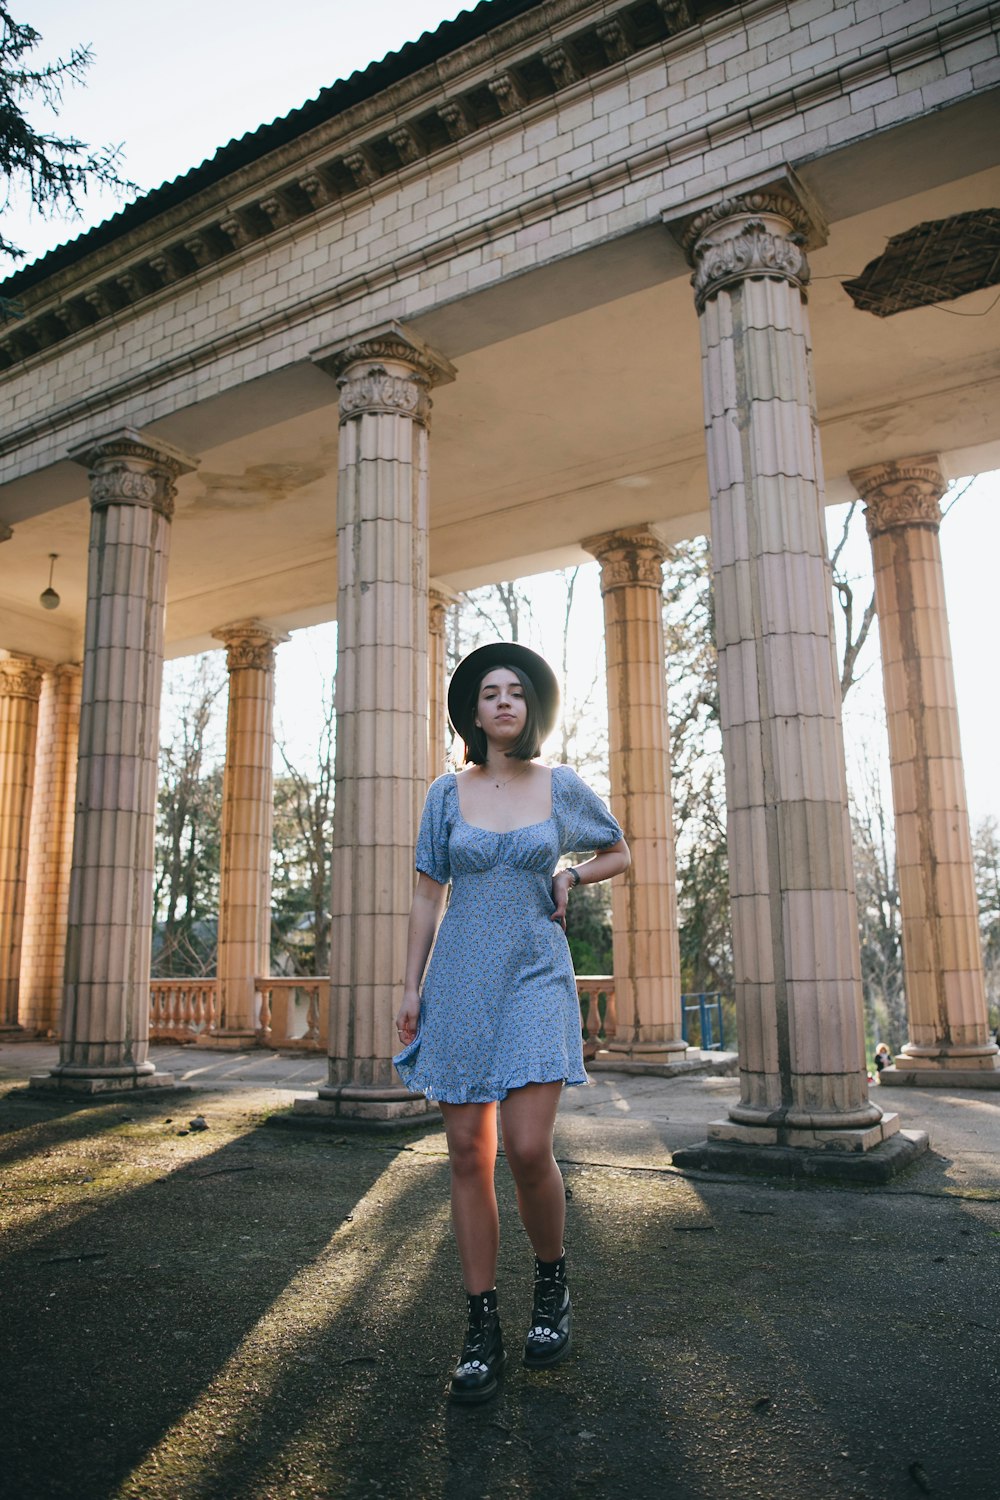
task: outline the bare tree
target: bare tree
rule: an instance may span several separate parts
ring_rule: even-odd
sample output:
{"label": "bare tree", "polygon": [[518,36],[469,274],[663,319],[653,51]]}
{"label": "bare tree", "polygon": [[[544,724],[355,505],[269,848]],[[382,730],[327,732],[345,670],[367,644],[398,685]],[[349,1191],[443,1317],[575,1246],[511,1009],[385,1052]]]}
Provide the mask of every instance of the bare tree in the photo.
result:
{"label": "bare tree", "polygon": [[722,758],[710,543],[704,538],[672,546],[665,563],[663,616],[671,748],[682,980],[685,992],[732,991],[733,973],[726,820],[725,778]]}
{"label": "bare tree", "polygon": [[[859,514],[859,500],[849,504],[843,523],[840,536],[831,553],[831,567],[834,593],[842,615],[844,634],[843,654],[840,665],[840,685],[842,702],[858,677],[857,662],[869,636],[877,613],[874,586],[869,575],[851,577],[844,564],[845,550],[855,528],[855,519]],[[952,482],[946,491],[941,513],[943,521],[974,483],[974,477],[963,484]],[[862,582],[861,598],[857,598],[857,591]]]}
{"label": "bare tree", "polygon": [[517,579],[494,584],[463,594],[461,600],[462,635],[465,641],[462,654],[466,653],[486,638],[492,636],[519,642],[526,630],[532,614],[530,596]]}
{"label": "bare tree", "polygon": [[153,966],[160,975],[189,975],[210,973],[215,957],[215,936],[218,904],[222,783],[221,747],[218,702],[226,682],[217,653],[207,653],[177,675],[177,680],[169,694],[173,736],[161,746],[154,884],[154,909],[159,925]]}
{"label": "bare tree", "polygon": [[881,774],[869,756],[862,762],[860,795],[852,795],[851,817],[866,1030],[872,1043],[885,1040],[894,1053],[906,1042],[907,1029],[900,902],[892,825],[892,812],[886,805]]}
{"label": "bare tree", "polygon": [[295,972],[325,975],[330,971],[331,891],[331,860],[334,808],[335,719],[332,684],[325,687],[322,702],[323,713],[316,764],[312,773],[304,772],[291,761],[284,743],[278,738],[278,748],[285,770],[275,784],[272,945],[292,962]]}
{"label": "bare tree", "polygon": [[978,903],[985,987],[993,1027],[1000,1026],[1000,829],[995,818],[987,817],[978,824],[973,837],[973,854]]}
{"label": "bare tree", "polygon": [[850,504],[845,517],[840,537],[830,556],[834,591],[842,611],[845,633],[840,681],[842,702],[856,679],[856,669],[858,657],[870,633],[876,614],[876,602],[873,584],[868,589],[869,597],[861,610],[860,617],[856,622],[855,587],[859,580],[851,578],[841,565],[844,551],[850,537],[853,521],[860,502],[855,501]]}

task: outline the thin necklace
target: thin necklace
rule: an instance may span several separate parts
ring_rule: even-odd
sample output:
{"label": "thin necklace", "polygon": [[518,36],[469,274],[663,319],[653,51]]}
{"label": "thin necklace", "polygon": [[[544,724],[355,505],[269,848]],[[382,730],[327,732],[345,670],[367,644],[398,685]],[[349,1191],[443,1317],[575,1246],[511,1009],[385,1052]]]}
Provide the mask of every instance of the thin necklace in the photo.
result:
{"label": "thin necklace", "polygon": [[531,763],[527,762],[520,771],[516,772],[514,776],[503,780],[497,780],[494,775],[483,767],[483,772],[494,784],[497,789],[504,790],[515,780],[526,773],[531,767]]}

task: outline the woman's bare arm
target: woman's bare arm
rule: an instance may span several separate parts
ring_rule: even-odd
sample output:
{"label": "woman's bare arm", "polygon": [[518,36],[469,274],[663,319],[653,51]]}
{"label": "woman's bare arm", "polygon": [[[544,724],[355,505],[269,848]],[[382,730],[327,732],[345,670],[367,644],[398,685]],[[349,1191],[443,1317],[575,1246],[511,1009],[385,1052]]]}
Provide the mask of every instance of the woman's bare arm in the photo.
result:
{"label": "woman's bare arm", "polygon": [[408,929],[403,1001],[396,1019],[397,1033],[405,1046],[416,1036],[420,1010],[419,987],[442,913],[447,887],[423,873],[419,873],[411,908]]}

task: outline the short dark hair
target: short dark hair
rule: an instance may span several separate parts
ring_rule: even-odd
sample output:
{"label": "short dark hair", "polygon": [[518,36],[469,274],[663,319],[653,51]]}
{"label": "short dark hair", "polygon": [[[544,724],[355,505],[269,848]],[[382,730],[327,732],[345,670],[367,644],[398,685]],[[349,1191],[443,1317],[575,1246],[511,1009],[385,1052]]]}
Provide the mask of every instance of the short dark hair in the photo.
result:
{"label": "short dark hair", "polygon": [[508,670],[517,678],[523,690],[526,709],[525,725],[519,739],[506,753],[508,757],[528,761],[539,755],[541,744],[541,706],[532,679],[518,667],[499,664],[488,667],[477,677],[467,702],[462,736],[466,746],[465,760],[481,766],[487,762],[488,746],[485,733],[474,724],[479,694],[485,677],[498,670]]}

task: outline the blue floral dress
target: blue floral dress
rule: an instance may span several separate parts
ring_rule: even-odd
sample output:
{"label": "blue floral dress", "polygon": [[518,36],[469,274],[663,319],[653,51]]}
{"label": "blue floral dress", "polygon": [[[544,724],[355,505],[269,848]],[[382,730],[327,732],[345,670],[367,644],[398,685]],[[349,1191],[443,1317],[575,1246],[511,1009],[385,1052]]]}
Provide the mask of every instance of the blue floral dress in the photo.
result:
{"label": "blue floral dress", "polygon": [[437,778],[428,791],[416,847],[416,869],[442,884],[452,882],[450,901],[438,932],[422,991],[417,1037],[393,1059],[399,1075],[410,1090],[447,1103],[491,1102],[503,1099],[510,1090],[532,1082],[585,1083],[579,1008],[570,952],[562,927],[553,921],[552,877],[561,854],[607,848],[622,839],[622,831],[603,803],[569,767],[552,769],[552,814],[545,820],[499,834],[467,823],[460,812],[456,777],[452,773]]}

